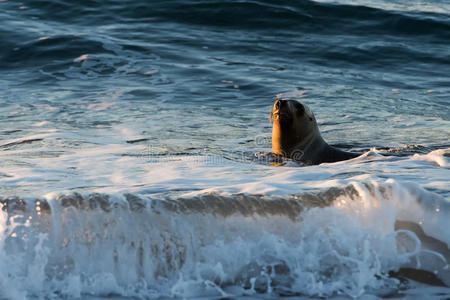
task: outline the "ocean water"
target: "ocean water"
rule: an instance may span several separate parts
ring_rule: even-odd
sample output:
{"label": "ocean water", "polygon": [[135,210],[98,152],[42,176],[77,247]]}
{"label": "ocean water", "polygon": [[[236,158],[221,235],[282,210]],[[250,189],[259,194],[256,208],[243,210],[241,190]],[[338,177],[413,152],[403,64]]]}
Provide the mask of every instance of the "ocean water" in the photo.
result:
{"label": "ocean water", "polygon": [[[263,299],[356,298],[441,299],[450,298],[450,77],[450,2],[442,0],[232,1],[218,0],[130,1],[2,0],[0,10],[0,299],[163,299],[182,298],[205,299]],[[329,143],[364,155],[350,161],[304,167],[286,159],[282,167],[270,164],[271,138],[270,110],[276,98],[299,100],[309,106],[315,114],[323,137]],[[434,273],[439,282],[419,282],[395,273],[402,267]]]}

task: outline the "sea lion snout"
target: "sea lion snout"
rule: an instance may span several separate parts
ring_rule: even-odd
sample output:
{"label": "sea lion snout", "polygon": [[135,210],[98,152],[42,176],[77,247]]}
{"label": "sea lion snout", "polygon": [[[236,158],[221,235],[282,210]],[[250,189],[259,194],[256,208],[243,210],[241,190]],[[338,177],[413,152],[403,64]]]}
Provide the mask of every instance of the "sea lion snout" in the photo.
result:
{"label": "sea lion snout", "polygon": [[282,106],[285,106],[286,102],[285,100],[278,99],[274,104],[274,108],[277,110],[281,109]]}
{"label": "sea lion snout", "polygon": [[272,113],[273,115],[277,115],[278,116],[282,113],[286,113],[287,103],[287,102],[288,101],[279,99],[277,100],[276,100],[273,106]]}
{"label": "sea lion snout", "polygon": [[298,117],[302,117],[305,112],[305,106],[301,103],[294,100],[287,100],[277,99],[274,104],[271,113],[271,121],[273,117],[273,119],[278,121],[285,122],[289,122]]}
{"label": "sea lion snout", "polygon": [[306,110],[303,104],[297,101],[291,100],[285,100],[279,99],[275,101],[273,108],[273,113],[291,113],[295,112],[298,113],[302,113]]}
{"label": "sea lion snout", "polygon": [[291,117],[291,113],[292,113],[290,108],[289,101],[287,100],[278,99],[275,102],[272,109],[271,116],[275,118],[276,119],[290,119]]}

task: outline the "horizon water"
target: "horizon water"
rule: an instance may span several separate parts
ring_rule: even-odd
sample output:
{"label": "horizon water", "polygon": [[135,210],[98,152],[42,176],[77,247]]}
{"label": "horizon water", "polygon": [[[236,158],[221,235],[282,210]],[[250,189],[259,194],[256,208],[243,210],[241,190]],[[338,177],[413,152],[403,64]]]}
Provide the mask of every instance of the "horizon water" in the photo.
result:
{"label": "horizon water", "polygon": [[[443,0],[231,1],[80,1],[6,1],[0,1],[0,187],[0,299],[266,299],[281,298],[382,299],[445,299],[450,297],[450,272],[449,268],[450,226],[450,5]],[[322,136],[330,144],[363,155],[349,161],[307,167],[286,159],[281,167],[270,164],[271,138],[270,109],[277,98],[298,100],[308,105],[316,116]],[[433,285],[391,275],[405,267],[434,273],[446,286]],[[410,229],[417,225],[436,244]],[[409,229],[398,225],[404,222],[414,225]]]}

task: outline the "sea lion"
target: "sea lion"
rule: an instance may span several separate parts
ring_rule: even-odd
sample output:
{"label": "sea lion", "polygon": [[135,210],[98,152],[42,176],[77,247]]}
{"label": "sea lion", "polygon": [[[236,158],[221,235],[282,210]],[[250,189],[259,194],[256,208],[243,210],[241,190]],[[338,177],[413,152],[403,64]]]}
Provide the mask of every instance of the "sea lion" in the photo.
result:
{"label": "sea lion", "polygon": [[315,117],[311,110],[305,105],[299,102],[292,100],[282,100],[280,99],[275,101],[271,114],[271,122],[273,119],[272,144],[272,152],[276,155],[289,158],[296,161],[311,165],[341,161],[354,158],[362,154],[346,152],[333,147],[327,144],[321,136]]}

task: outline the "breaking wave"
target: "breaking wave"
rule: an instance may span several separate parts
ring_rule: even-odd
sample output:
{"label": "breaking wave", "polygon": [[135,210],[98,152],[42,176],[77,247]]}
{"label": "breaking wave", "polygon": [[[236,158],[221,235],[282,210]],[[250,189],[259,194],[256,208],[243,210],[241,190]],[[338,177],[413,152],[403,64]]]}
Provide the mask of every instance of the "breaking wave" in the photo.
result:
{"label": "breaking wave", "polygon": [[[449,272],[447,263],[449,235],[436,228],[448,228],[450,206],[441,196],[421,189],[414,185],[400,184],[389,180],[384,183],[354,183],[343,188],[333,188],[320,192],[282,197],[206,194],[188,198],[175,198],[153,199],[133,194],[50,194],[40,199],[7,198],[2,200],[0,218],[0,268],[7,271],[0,274],[0,287],[7,298],[22,299],[35,295],[54,297],[78,297],[82,295],[106,296],[111,295],[142,297],[207,297],[242,296],[263,293],[278,295],[334,296],[342,294],[354,297],[364,294],[388,295],[406,287],[405,280],[393,274],[405,267],[424,270],[436,275],[442,284],[448,284]],[[402,227],[401,221],[421,227],[423,231]],[[427,242],[426,238],[442,242],[437,246]]]}

